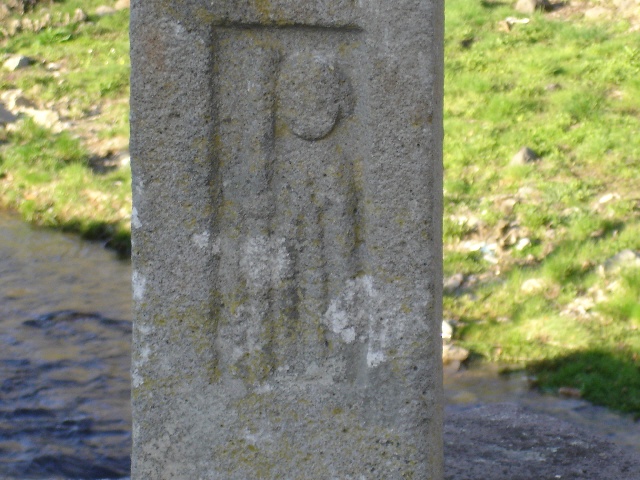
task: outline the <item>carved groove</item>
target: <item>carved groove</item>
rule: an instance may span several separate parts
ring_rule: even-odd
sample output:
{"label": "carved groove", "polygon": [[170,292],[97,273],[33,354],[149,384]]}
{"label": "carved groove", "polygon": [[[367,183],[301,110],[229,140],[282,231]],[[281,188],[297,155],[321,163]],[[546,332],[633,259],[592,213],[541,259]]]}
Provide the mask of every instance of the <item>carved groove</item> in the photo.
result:
{"label": "carved groove", "polygon": [[252,29],[214,28],[215,48],[214,94],[219,112],[217,135],[222,200],[218,212],[220,237],[220,267],[221,303],[217,345],[222,373],[242,378],[251,383],[261,383],[273,376],[303,376],[311,364],[321,367],[329,357],[331,335],[322,320],[330,304],[361,269],[357,256],[358,232],[362,230],[357,213],[361,187],[356,166],[361,158],[349,118],[354,110],[351,81],[342,69],[337,51],[344,42],[353,42],[353,32],[340,29],[347,36],[326,36],[325,29]]}

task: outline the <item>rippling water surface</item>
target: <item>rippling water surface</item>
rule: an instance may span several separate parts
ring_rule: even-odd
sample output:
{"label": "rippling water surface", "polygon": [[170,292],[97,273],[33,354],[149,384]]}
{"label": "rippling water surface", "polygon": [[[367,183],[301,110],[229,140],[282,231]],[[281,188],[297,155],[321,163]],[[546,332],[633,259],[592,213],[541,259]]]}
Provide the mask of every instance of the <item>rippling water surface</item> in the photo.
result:
{"label": "rippling water surface", "polygon": [[129,380],[131,316],[130,265],[117,259],[99,245],[83,242],[73,237],[41,229],[35,230],[5,214],[0,216],[0,479],[75,479],[124,478],[130,473],[130,433]]}
{"label": "rippling water surface", "polygon": [[[6,214],[0,213],[0,479],[114,479],[127,477],[130,467],[131,425],[129,377],[131,318],[130,266],[96,244],[80,241],[75,237],[40,229],[35,230]],[[515,402],[577,423],[618,443],[632,446],[640,451],[640,424],[579,400],[565,400],[529,391],[523,376],[499,377],[493,367],[447,375],[445,385],[448,408],[453,409],[491,402]]]}

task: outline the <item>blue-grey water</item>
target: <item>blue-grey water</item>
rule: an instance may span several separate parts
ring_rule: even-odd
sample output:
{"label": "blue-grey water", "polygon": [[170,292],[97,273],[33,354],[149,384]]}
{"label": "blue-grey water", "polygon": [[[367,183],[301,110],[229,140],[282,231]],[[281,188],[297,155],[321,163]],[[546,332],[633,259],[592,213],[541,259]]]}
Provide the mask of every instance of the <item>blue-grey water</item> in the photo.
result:
{"label": "blue-grey water", "polygon": [[0,479],[114,479],[128,476],[130,468],[131,427],[129,374],[131,321],[130,266],[99,245],[81,241],[74,237],[43,229],[33,229],[7,214],[0,213]]}
{"label": "blue-grey water", "polygon": [[[33,229],[10,215],[0,212],[0,480],[57,479],[123,479],[129,475],[131,438],[130,383],[130,344],[131,322],[130,263],[119,260],[99,244],[84,242],[75,237],[44,229]],[[617,443],[640,449],[640,423],[579,400],[570,400],[541,395],[529,390],[523,376],[500,377],[492,367],[447,374],[444,385],[449,409],[484,403],[511,401],[572,421]]]}

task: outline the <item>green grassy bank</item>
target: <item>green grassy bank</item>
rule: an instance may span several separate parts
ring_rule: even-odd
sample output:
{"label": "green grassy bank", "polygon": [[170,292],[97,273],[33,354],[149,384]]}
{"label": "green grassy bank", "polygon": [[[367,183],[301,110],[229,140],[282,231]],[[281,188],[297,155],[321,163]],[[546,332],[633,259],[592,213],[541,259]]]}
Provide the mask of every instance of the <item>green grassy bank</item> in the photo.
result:
{"label": "green grassy bank", "polygon": [[[116,155],[128,148],[129,45],[127,9],[100,16],[94,12],[105,2],[90,0],[70,0],[50,4],[46,2],[22,15],[15,11],[2,21],[4,37],[0,44],[0,53],[5,55],[18,54],[28,56],[32,62],[29,66],[12,71],[3,69],[0,79],[0,90],[3,94],[19,91],[17,100],[28,107],[29,113],[16,113],[21,119],[0,130],[0,205],[18,211],[27,221],[79,233],[90,239],[101,240],[124,255],[130,251],[130,173],[127,164],[121,165],[114,160]],[[11,21],[29,19],[31,24],[47,20],[51,25],[34,32],[28,22],[19,32],[8,34]],[[32,110],[51,113],[60,120],[52,126],[32,120]],[[73,20],[77,9],[81,9],[87,18]]]}
{"label": "green grassy bank", "polygon": [[[640,35],[623,15],[592,21],[583,18],[580,11],[517,14],[509,4],[474,0],[448,0],[446,6],[445,63],[445,273],[449,281],[444,300],[445,317],[455,324],[454,341],[472,351],[471,361],[490,361],[528,370],[541,389],[554,392],[562,388],[598,404],[640,416],[640,273],[634,252],[640,250],[640,136]],[[126,254],[129,245],[130,177],[128,165],[114,161],[126,147],[128,107],[128,9],[99,17],[95,11],[104,2],[72,0],[43,5],[55,20],[59,11],[73,17],[76,7],[89,14],[85,20],[7,35],[0,43],[1,53],[26,55],[36,60],[29,68],[2,72],[2,91],[21,89],[23,97],[38,108],[59,111],[63,128],[45,128],[27,117],[0,131],[0,202],[35,223],[76,231],[90,238],[100,238]],[[537,158],[511,159],[522,147],[529,147]],[[41,6],[26,16],[40,19],[45,13]]]}
{"label": "green grassy bank", "polygon": [[[640,249],[640,136],[640,36],[627,21],[596,23],[539,13],[531,15],[528,23],[506,23],[506,17],[524,18],[507,5],[460,0],[447,1],[445,108],[445,274],[463,274],[464,281],[445,295],[445,316],[457,322],[456,338],[478,358],[527,368],[544,391],[565,388],[593,402],[640,415],[640,273],[632,251],[615,258],[622,251]],[[513,155],[526,145],[540,157],[533,162],[512,161]]]}

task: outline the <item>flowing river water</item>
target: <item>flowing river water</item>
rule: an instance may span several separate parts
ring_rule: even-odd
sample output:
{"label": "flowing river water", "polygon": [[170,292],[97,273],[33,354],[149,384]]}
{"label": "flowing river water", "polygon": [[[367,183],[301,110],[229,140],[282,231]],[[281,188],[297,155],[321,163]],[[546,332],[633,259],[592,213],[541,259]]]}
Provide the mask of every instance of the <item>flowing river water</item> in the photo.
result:
{"label": "flowing river water", "polygon": [[[83,242],[75,237],[43,229],[34,229],[6,213],[0,214],[0,479],[122,479],[127,477],[130,468],[131,422],[129,381],[131,322],[130,264],[120,260],[97,244]],[[578,400],[566,400],[529,391],[523,375],[499,376],[494,366],[445,375],[445,389],[448,409],[463,409],[480,403],[513,402],[572,421],[617,443],[632,446],[640,451],[640,423]]]}

